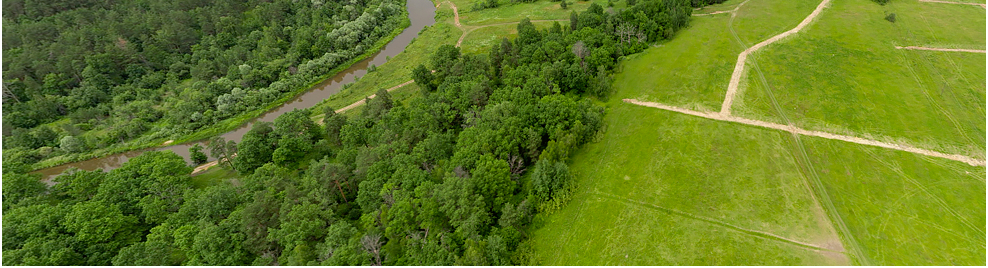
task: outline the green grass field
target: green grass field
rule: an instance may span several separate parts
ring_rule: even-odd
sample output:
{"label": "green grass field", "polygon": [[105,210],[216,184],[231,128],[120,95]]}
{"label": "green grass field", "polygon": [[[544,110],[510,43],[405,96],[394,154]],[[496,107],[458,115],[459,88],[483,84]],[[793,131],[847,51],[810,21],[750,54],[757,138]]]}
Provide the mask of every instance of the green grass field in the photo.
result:
{"label": "green grass field", "polygon": [[[883,7],[866,0],[843,0],[833,2],[814,23],[799,34],[771,45],[756,53],[756,63],[765,80],[752,68],[732,109],[737,115],[785,124],[785,118],[802,127],[909,144],[950,153],[983,157],[985,153],[985,54],[972,53],[900,50],[894,46],[917,46],[960,43],[984,49],[985,29],[984,10],[978,7],[960,5],[902,2]],[[897,10],[898,19],[895,24],[884,20],[885,9]],[[915,21],[925,17],[930,24]],[[961,27],[965,20],[976,22]],[[976,31],[967,28],[982,27]],[[748,61],[749,68],[756,66]]]}
{"label": "green grass field", "polygon": [[[625,60],[614,78],[615,93],[607,103],[606,129],[597,141],[580,148],[569,161],[576,185],[571,200],[559,210],[539,216],[530,232],[533,264],[560,265],[985,265],[985,168],[905,152],[819,138],[792,135],[787,132],[701,118],[623,103],[622,98],[633,98],[707,111],[719,110],[737,55],[743,49],[729,32],[730,14],[694,17],[689,28],[679,33],[674,39]],[[974,6],[897,1],[884,7],[867,0],[835,0],[804,30],[753,55],[784,115],[807,128],[901,139],[926,148],[984,155],[985,54],[895,50],[894,45],[984,49],[984,9]],[[741,8],[732,26],[746,47],[795,27],[820,1],[751,0]],[[777,122],[782,121],[751,63],[732,111],[738,116]],[[731,1],[701,12],[728,10],[741,1]],[[885,12],[896,12],[899,20],[894,24],[884,20]],[[792,241],[818,246],[824,249],[809,247]],[[909,18],[924,19],[904,23]]]}
{"label": "green grass field", "polygon": [[[816,204],[787,147],[790,137],[782,132],[707,120],[624,103],[612,99],[607,117],[608,129],[600,142],[587,145],[573,156],[571,168],[578,187],[573,201],[544,220],[531,239],[537,249],[536,260],[548,265],[768,265],[847,264],[847,258],[841,254],[802,247],[787,242],[742,232],[738,228],[762,232],[797,241],[840,250],[840,242],[823,212]],[[622,254],[595,254],[603,250]]]}

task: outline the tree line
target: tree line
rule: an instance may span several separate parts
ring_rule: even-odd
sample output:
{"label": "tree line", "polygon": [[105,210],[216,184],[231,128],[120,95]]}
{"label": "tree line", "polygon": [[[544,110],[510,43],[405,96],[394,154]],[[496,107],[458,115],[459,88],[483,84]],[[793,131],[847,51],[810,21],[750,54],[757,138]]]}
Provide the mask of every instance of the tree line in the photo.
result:
{"label": "tree line", "polygon": [[557,23],[540,31],[526,18],[517,25],[518,37],[491,46],[487,54],[464,54],[454,45],[442,45],[412,73],[421,94],[407,100],[396,100],[383,89],[358,112],[342,115],[326,109],[322,127],[311,120],[311,110],[297,110],[281,115],[272,123],[256,123],[239,144],[217,138],[207,148],[226,167],[241,175],[233,182],[195,188],[184,160],[170,152],[148,152],[111,171],[76,171],[55,178],[56,185],[48,187],[15,163],[4,162],[3,199],[4,265],[505,265],[533,263],[528,242],[532,220],[540,212],[552,211],[565,201],[573,184],[566,162],[573,150],[593,140],[603,126],[604,109],[591,100],[608,98],[609,76],[622,56],[642,51],[651,42],[668,38],[688,24],[692,5],[686,0],[640,0],[629,9],[614,11],[594,4],[582,12],[574,12],[569,26]]}

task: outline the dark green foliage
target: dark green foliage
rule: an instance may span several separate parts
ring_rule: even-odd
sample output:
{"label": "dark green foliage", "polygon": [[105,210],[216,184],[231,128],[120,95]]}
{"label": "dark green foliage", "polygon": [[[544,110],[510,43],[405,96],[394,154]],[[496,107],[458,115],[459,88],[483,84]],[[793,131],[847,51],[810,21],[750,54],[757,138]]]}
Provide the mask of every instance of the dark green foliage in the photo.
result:
{"label": "dark green foliage", "polygon": [[232,161],[233,165],[237,171],[244,175],[253,173],[255,169],[271,161],[273,153],[275,149],[274,143],[278,137],[273,133],[272,124],[267,122],[257,122],[252,127],[243,137],[240,144],[237,147],[237,157]]}
{"label": "dark green foliage", "polygon": [[[728,0],[690,0],[691,6],[695,8],[703,7],[703,6],[722,3]],[[628,4],[630,5],[628,6],[635,5],[630,1],[634,1],[633,0],[629,0]],[[877,1],[881,1],[883,0],[875,0]],[[888,1],[889,0],[885,0],[883,1]]]}
{"label": "dark green foliage", "polygon": [[[78,171],[55,178],[58,184],[50,188],[38,183],[36,177],[6,173],[4,184],[4,264],[63,265],[509,265],[521,264],[534,212],[562,203],[572,184],[566,162],[570,154],[595,136],[603,126],[603,108],[592,104],[592,98],[605,98],[610,90],[609,74],[619,57],[640,51],[651,41],[667,38],[686,25],[690,10],[688,1],[642,0],[630,9],[611,15],[597,5],[574,15],[569,28],[558,24],[540,31],[527,19],[518,25],[518,39],[504,39],[482,55],[462,54],[456,46],[444,45],[412,72],[423,93],[406,100],[397,100],[382,88],[359,113],[337,114],[328,108],[321,128],[312,120],[308,109],[284,113],[272,123],[257,122],[238,145],[220,138],[209,141],[210,154],[226,167],[234,167],[241,176],[213,186],[193,189],[188,167],[181,157],[169,152],[148,152],[107,173]],[[94,106],[84,103],[71,114],[75,124],[112,118],[116,125],[108,139],[125,139],[145,130],[125,126],[135,122],[150,127],[163,118],[174,123],[204,125],[240,112],[242,103],[257,105],[291,87],[278,81],[259,91],[256,85],[278,80],[291,60],[302,55],[318,55],[322,48],[345,48],[366,37],[358,33],[367,25],[341,26],[328,35],[308,27],[251,31],[246,38],[224,34],[223,28],[248,29],[291,18],[292,5],[311,5],[312,1],[274,1],[261,3],[242,18],[219,18],[215,35],[178,37],[188,29],[171,29],[164,44],[143,46],[146,51],[162,51],[160,56],[144,55],[152,67],[133,67],[115,62],[115,54],[86,57],[88,73],[78,87],[109,82],[112,98]],[[75,147],[70,136],[53,144],[37,138],[53,136],[49,130],[17,128],[5,146],[4,172],[27,171],[16,160],[38,157],[46,147],[49,154]],[[164,118],[142,108],[157,95],[133,84],[155,73],[167,73],[168,79],[193,78],[188,89],[169,91],[182,101],[167,102]],[[199,37],[217,47],[192,47],[192,58],[176,60],[167,55]],[[216,63],[231,49],[266,61]],[[361,10],[331,7],[324,2],[325,12],[343,15],[343,19],[361,20]],[[48,91],[57,93],[64,77],[54,75],[47,79]],[[298,73],[317,73],[329,65],[300,64]],[[239,47],[239,42],[264,43],[258,51]],[[314,40],[298,37],[287,43],[285,35],[314,35]],[[339,57],[328,54],[320,59],[336,62]],[[300,54],[278,59],[286,51]],[[176,20],[189,20],[176,11]]]}
{"label": "dark green foliage", "polygon": [[890,13],[886,15],[884,19],[890,22],[895,23],[896,21],[896,14],[894,13]]}
{"label": "dark green foliage", "polygon": [[891,2],[891,0],[871,0],[881,5],[885,5]]}
{"label": "dark green foliage", "polygon": [[323,121],[325,132],[326,137],[329,143],[333,145],[337,146],[341,145],[340,133],[343,126],[346,125],[347,121],[346,117],[341,115],[336,114],[334,109],[330,108],[326,108],[325,115]]}
{"label": "dark green foliage", "polygon": [[3,207],[5,211],[11,207],[26,200],[37,196],[44,193],[47,189],[46,185],[39,180],[39,176],[28,174],[14,174],[13,173],[4,175],[2,182]]}

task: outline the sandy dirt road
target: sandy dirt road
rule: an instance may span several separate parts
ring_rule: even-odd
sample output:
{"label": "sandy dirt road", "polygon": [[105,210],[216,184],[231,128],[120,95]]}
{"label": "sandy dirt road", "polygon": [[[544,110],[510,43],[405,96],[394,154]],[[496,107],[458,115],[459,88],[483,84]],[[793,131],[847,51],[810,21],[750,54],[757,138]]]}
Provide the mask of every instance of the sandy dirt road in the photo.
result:
{"label": "sandy dirt road", "polygon": [[962,162],[974,166],[986,166],[985,160],[961,155],[949,154],[918,148],[914,146],[901,144],[896,144],[850,136],[824,132],[808,130],[791,126],[768,122],[737,117],[721,113],[700,112],[678,107],[657,103],[640,101],[632,99],[624,99],[623,101],[632,104],[666,110],[715,120],[732,122],[786,131],[795,134],[818,137],[835,140],[839,140],[854,143],[891,149]]}

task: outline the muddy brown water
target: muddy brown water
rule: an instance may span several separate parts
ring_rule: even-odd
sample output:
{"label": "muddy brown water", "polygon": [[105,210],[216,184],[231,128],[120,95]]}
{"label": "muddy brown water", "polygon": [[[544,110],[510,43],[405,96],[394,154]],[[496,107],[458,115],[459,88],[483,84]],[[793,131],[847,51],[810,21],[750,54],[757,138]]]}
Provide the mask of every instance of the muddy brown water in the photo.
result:
{"label": "muddy brown water", "polygon": [[[408,0],[406,4],[410,20],[410,26],[405,29],[377,53],[366,59],[356,63],[343,71],[322,82],[291,100],[249,121],[232,131],[219,135],[227,140],[232,140],[239,143],[244,134],[258,121],[272,122],[277,117],[292,110],[312,107],[341,90],[342,85],[350,83],[367,74],[367,68],[372,65],[380,66],[386,62],[388,58],[395,56],[404,50],[423,28],[435,23],[435,7],[430,0]],[[47,183],[51,183],[51,179],[62,174],[68,169],[73,167],[84,170],[94,170],[99,169],[107,171],[117,168],[126,163],[128,159],[138,156],[144,152],[152,150],[162,151],[169,150],[183,157],[186,161],[191,163],[188,149],[195,144],[206,145],[206,141],[193,142],[162,147],[131,151],[83,161],[65,164],[36,171],[44,176]],[[209,161],[216,160],[210,157]]]}

